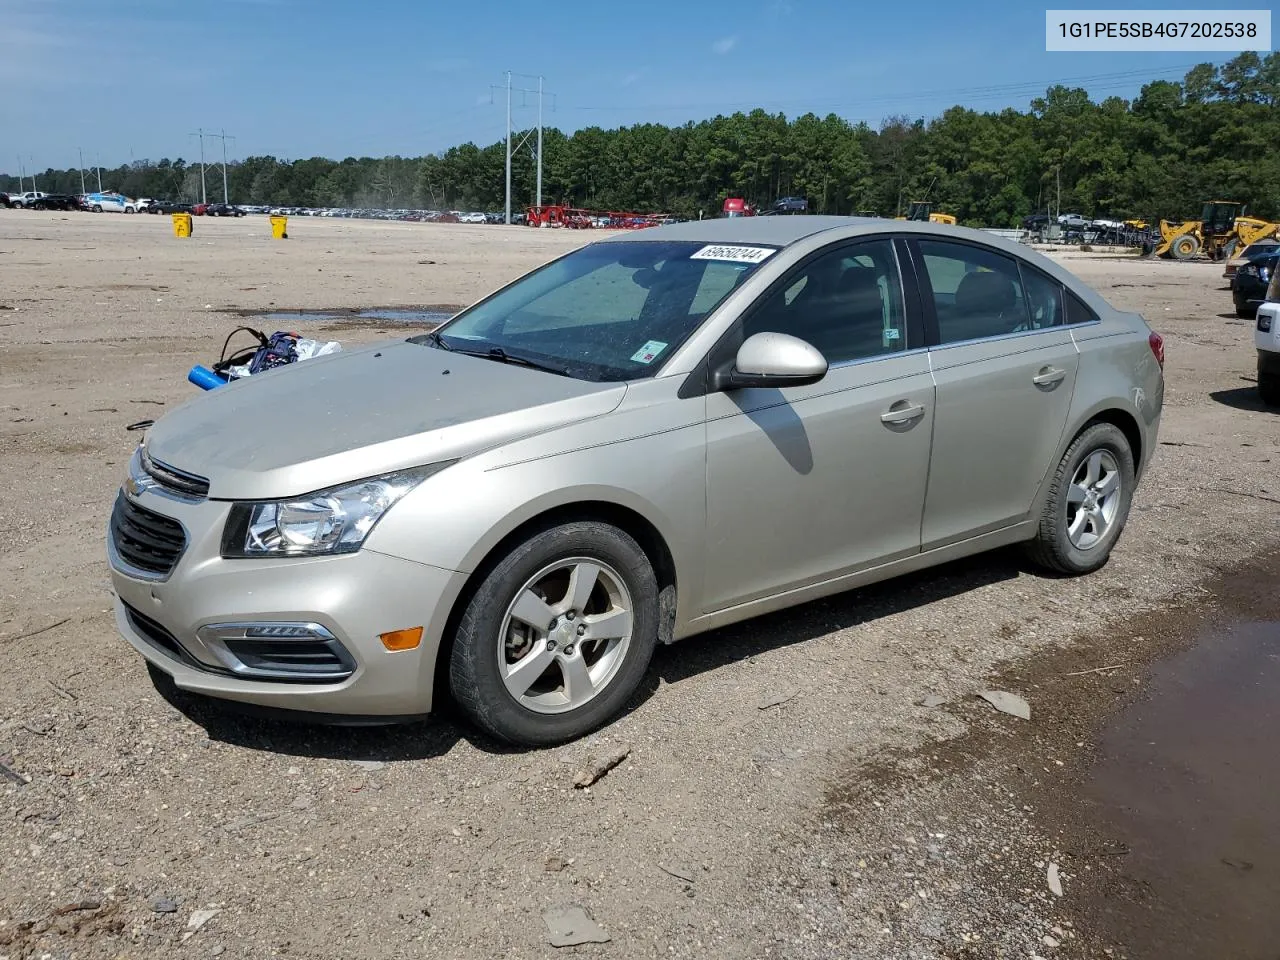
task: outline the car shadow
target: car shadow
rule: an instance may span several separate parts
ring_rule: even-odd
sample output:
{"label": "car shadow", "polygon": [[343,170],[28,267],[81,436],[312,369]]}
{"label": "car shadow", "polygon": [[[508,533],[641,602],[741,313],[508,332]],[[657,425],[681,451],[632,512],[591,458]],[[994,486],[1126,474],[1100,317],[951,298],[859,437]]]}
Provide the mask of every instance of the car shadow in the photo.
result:
{"label": "car shadow", "polygon": [[1016,548],[1007,548],[967,558],[807,603],[702,634],[658,649],[650,673],[671,684],[694,676],[754,656],[956,596],[987,585],[1011,580],[1029,568]]}
{"label": "car shadow", "polygon": [[[748,658],[926,605],[988,585],[1012,580],[1030,568],[1015,548],[1006,548],[953,562],[744,621],[659,648],[639,688],[628,701],[624,714],[639,710],[664,684],[673,684]],[[244,712],[232,704],[179,690],[164,673],[151,673],[157,691],[175,709],[207,732],[209,739],[247,749],[291,756],[361,762],[395,763],[444,757],[463,741],[478,750],[497,755],[528,752],[487,737],[465,721],[451,703],[421,721],[386,725],[336,726]]]}
{"label": "car shadow", "polygon": [[1263,404],[1260,398],[1256,387],[1252,386],[1210,392],[1209,396],[1214,401],[1232,408],[1246,411],[1274,413],[1274,409]]}
{"label": "car shadow", "polygon": [[189,693],[176,687],[166,675],[152,671],[151,678],[159,694],[172,707],[206,731],[210,739],[245,749],[299,757],[341,760],[357,763],[389,763],[432,759],[449,753],[462,740],[484,752],[495,754],[516,753],[521,751],[487,737],[458,717],[451,703],[424,719],[401,723],[351,726],[310,722],[304,718],[272,716],[246,711],[232,703]]}

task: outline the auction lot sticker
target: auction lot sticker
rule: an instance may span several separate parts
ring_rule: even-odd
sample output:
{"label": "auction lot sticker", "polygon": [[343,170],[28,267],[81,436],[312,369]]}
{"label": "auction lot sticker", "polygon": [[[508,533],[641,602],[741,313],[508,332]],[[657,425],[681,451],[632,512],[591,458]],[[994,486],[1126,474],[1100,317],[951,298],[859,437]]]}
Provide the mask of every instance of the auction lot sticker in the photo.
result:
{"label": "auction lot sticker", "polygon": [[716,260],[721,261],[755,264],[762,262],[775,252],[775,249],[759,247],[730,245],[707,245],[691,255],[690,259]]}
{"label": "auction lot sticker", "polygon": [[1105,51],[1116,52],[1171,51],[1269,52],[1271,48],[1271,9],[1241,10],[1051,10],[1046,10],[1046,51]]}

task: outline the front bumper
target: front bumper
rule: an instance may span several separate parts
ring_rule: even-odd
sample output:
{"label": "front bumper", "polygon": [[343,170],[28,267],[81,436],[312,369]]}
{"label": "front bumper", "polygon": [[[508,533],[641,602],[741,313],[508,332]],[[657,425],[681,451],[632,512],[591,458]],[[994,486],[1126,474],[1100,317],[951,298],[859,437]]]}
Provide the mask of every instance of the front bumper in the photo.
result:
{"label": "front bumper", "polygon": [[[178,520],[187,532],[187,548],[166,579],[144,578],[123,563],[108,542],[118,630],[150,663],[168,675],[181,690],[273,709],[366,717],[419,715],[430,711],[437,654],[448,614],[466,575],[366,550],[336,557],[275,559],[222,559],[218,548],[229,504],[213,501],[181,502],[147,489],[134,499],[148,508]],[[351,675],[337,682],[247,679],[227,669],[226,651],[208,641],[210,624],[315,623],[331,634],[353,663]],[[378,639],[383,632],[423,626],[423,642],[415,649],[390,653]]]}

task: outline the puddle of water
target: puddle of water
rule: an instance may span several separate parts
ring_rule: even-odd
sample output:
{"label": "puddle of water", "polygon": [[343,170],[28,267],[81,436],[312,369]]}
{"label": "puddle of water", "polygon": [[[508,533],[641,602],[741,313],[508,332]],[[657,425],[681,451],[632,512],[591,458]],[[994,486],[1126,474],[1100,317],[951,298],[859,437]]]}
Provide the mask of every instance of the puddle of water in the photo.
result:
{"label": "puddle of water", "polygon": [[435,326],[450,318],[451,312],[436,310],[390,308],[335,312],[315,311],[274,311],[258,314],[258,319],[274,323],[319,322],[333,323],[366,321],[417,326]]}
{"label": "puddle of water", "polygon": [[417,325],[437,325],[449,319],[452,314],[447,312],[428,310],[392,309],[358,310],[356,318]]}
{"label": "puddle of water", "polygon": [[1242,622],[1216,632],[1187,651],[1153,668],[1145,698],[1119,714],[1100,738],[1100,757],[1085,793],[1096,820],[1127,853],[1107,890],[1094,891],[1095,920],[1117,941],[1131,946],[1131,956],[1174,960],[1215,957],[1237,960],[1274,960],[1280,953],[1280,772],[1276,749],[1280,739],[1280,622]]}

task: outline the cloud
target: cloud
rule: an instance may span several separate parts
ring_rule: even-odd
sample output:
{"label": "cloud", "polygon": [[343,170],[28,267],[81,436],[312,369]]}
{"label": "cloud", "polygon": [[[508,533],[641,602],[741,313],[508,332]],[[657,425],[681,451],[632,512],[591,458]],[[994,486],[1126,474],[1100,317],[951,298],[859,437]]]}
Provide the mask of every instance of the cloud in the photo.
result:
{"label": "cloud", "polygon": [[715,41],[711,46],[713,53],[720,55],[724,55],[730,52],[736,45],[738,41],[737,36],[729,36]]}

